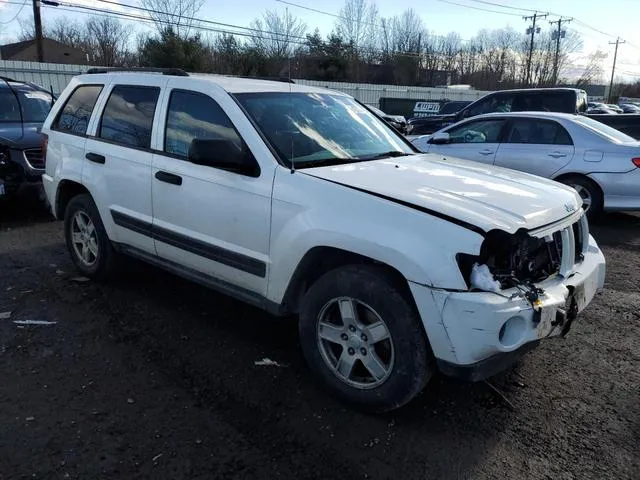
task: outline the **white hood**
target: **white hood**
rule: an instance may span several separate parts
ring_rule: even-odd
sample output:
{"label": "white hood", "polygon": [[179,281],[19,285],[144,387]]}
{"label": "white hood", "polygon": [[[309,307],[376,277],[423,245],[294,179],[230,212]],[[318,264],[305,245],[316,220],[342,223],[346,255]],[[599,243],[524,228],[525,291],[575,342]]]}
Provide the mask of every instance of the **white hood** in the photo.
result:
{"label": "white hood", "polygon": [[304,169],[306,174],[421,207],[479,228],[485,231],[497,229],[512,233],[521,228],[529,230],[561,220],[581,208],[582,202],[576,191],[554,181],[508,169],[432,154],[423,154],[406,157],[393,158],[343,165]]}

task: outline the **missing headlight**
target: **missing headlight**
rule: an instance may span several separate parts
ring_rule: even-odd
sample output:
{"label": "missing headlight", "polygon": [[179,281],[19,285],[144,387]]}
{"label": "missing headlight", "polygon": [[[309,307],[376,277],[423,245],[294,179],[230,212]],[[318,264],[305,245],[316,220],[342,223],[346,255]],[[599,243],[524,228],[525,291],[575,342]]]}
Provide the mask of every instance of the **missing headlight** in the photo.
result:
{"label": "missing headlight", "polygon": [[534,283],[545,279],[559,271],[562,254],[562,244],[560,231],[544,238],[537,238],[530,236],[525,230],[520,230],[513,235],[500,230],[493,230],[488,232],[482,244],[479,255],[460,254],[456,256],[457,262],[468,287],[471,287],[470,278],[474,263],[487,266],[495,279],[501,283],[503,289],[510,288],[523,283]]}

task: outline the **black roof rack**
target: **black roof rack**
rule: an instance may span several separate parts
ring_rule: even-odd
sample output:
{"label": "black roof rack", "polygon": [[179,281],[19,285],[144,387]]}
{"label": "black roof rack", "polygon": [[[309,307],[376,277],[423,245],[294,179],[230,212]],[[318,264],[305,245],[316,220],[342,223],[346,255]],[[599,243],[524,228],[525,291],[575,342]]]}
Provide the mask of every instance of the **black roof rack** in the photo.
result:
{"label": "black roof rack", "polygon": [[163,75],[182,76],[189,76],[188,73],[181,69],[177,68],[163,68],[141,67],[94,67],[87,70],[86,74],[101,74],[115,72],[141,72],[162,73]]}

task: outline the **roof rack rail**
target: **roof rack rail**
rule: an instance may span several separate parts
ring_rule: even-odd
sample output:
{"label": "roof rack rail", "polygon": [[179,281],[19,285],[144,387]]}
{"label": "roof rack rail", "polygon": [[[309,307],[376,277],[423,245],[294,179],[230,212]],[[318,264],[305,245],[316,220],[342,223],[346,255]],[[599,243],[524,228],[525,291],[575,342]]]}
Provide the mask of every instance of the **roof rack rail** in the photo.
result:
{"label": "roof rack rail", "polygon": [[291,79],[284,77],[279,77],[259,76],[232,76],[236,78],[250,79],[261,80],[274,81],[286,83],[290,83],[295,84],[295,81]]}
{"label": "roof rack rail", "polygon": [[163,75],[182,76],[189,76],[188,73],[181,69],[177,68],[164,68],[142,67],[94,67],[88,69],[86,73],[89,74],[101,74],[115,72],[138,72],[143,73],[147,72],[154,73],[162,73]]}

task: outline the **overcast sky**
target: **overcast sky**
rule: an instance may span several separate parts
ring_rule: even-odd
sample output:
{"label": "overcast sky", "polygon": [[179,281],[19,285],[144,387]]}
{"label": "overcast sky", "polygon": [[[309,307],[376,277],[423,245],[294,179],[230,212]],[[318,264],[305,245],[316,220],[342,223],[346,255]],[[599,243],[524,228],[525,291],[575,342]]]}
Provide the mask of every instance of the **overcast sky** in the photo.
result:
{"label": "overcast sky", "polygon": [[[525,31],[528,25],[521,16],[531,14],[527,9],[553,13],[575,19],[567,27],[580,33],[584,43],[583,51],[574,57],[575,70],[579,70],[589,53],[599,49],[610,54],[605,63],[605,76],[608,80],[613,59],[613,45],[608,44],[618,36],[628,42],[620,45],[616,71],[627,80],[640,79],[640,0],[413,0],[377,0],[380,16],[388,17],[401,14],[405,9],[414,8],[422,18],[426,27],[431,33],[444,34],[455,31],[464,39],[472,37],[482,28],[492,29],[510,26],[515,29]],[[236,25],[246,26],[266,9],[283,11],[287,8],[306,23],[310,32],[318,27],[323,34],[329,33],[333,28],[336,17],[345,0],[290,0],[289,6],[276,0],[206,0],[200,14],[202,18]],[[22,0],[0,0],[0,38],[3,43],[14,40],[20,30],[20,22],[29,21],[32,17],[31,0],[22,8]],[[51,22],[57,15],[83,19],[90,13],[73,12],[53,7],[44,7],[42,11],[43,23]],[[96,0],[66,0],[66,4],[79,4],[120,11],[127,9]],[[552,16],[539,22],[541,27],[549,28],[548,21],[558,19]],[[126,4],[138,5],[140,0],[110,0]],[[327,13],[324,14],[304,9],[291,4],[312,8]],[[138,30],[148,28],[138,22],[132,21]],[[496,6],[503,5],[510,8]]]}

